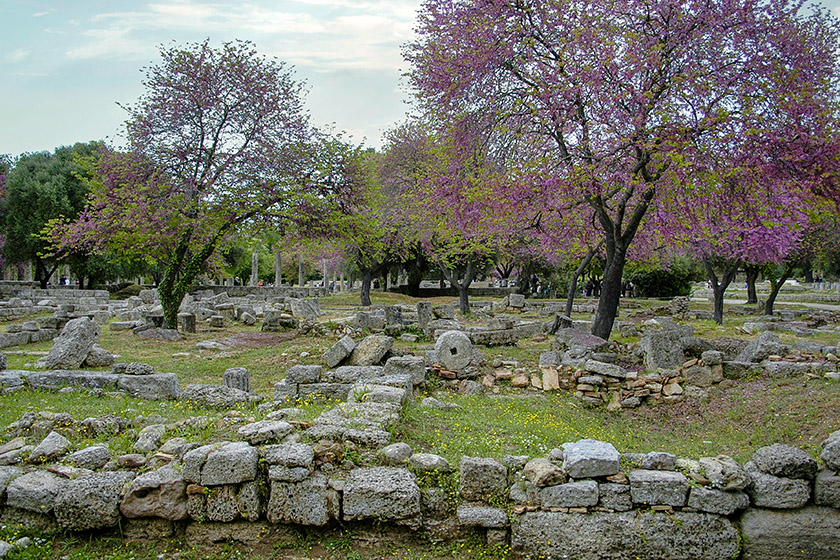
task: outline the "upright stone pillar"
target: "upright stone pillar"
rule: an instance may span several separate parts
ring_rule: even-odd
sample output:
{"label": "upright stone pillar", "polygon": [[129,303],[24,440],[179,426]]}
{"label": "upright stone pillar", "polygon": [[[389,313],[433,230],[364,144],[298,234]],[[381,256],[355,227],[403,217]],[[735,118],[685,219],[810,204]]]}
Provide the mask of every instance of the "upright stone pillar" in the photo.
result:
{"label": "upright stone pillar", "polygon": [[259,270],[258,272],[259,257],[258,252],[254,251],[252,254],[252,261],[251,272],[249,282],[249,286],[257,286],[259,281]]}
{"label": "upright stone pillar", "polygon": [[298,283],[300,287],[304,286],[305,279],[304,274],[304,267],[302,259],[300,255],[298,255]]}
{"label": "upright stone pillar", "polygon": [[433,318],[432,303],[427,301],[422,301],[417,303],[418,327],[425,332]]}
{"label": "upright stone pillar", "polygon": [[282,271],[281,267],[282,263],[280,250],[274,253],[274,285],[278,287],[282,285]]}
{"label": "upright stone pillar", "polygon": [[196,318],[195,314],[186,312],[182,312],[177,314],[177,324],[179,332],[188,333],[196,333]]}
{"label": "upright stone pillar", "polygon": [[248,392],[250,389],[250,376],[248,370],[242,367],[234,367],[226,370],[223,375],[223,379],[224,385],[230,388],[237,389]]}

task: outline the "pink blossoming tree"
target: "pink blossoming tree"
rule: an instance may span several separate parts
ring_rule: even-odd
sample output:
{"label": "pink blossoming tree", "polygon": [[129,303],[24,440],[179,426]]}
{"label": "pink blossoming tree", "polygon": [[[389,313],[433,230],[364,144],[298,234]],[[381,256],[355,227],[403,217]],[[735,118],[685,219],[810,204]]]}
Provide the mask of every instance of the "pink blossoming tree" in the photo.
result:
{"label": "pink blossoming tree", "polygon": [[420,16],[417,40],[407,48],[411,81],[424,108],[443,122],[459,121],[469,114],[484,113],[489,126],[531,138],[542,167],[559,178],[552,197],[589,206],[595,214],[607,257],[601,294],[592,333],[607,339],[616,315],[624,264],[637,233],[645,228],[649,209],[669,201],[704,160],[707,150],[725,150],[737,132],[766,138],[781,150],[779,156],[792,163],[803,161],[802,132],[819,137],[825,133],[821,118],[835,94],[837,29],[834,19],[823,9],[805,10],[803,1],[711,0],[548,0],[425,0]]}

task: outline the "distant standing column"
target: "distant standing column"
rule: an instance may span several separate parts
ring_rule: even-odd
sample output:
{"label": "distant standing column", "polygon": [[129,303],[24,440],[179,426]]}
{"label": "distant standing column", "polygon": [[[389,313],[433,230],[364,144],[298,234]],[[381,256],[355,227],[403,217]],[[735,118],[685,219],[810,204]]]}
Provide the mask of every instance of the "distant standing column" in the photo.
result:
{"label": "distant standing column", "polygon": [[298,283],[300,287],[304,287],[304,268],[302,259],[300,255],[298,255]]}
{"label": "distant standing column", "polygon": [[259,261],[258,254],[255,250],[252,254],[252,264],[250,277],[249,284],[251,286],[256,286],[259,280],[258,267]]}
{"label": "distant standing column", "polygon": [[279,250],[274,253],[274,285],[279,287],[282,283],[281,260],[281,254]]}

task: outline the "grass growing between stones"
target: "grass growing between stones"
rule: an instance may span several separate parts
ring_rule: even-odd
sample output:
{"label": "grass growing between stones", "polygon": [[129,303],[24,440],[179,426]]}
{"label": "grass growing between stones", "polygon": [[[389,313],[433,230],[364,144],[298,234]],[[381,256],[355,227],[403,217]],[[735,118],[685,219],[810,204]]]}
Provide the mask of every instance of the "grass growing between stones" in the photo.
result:
{"label": "grass growing between stones", "polygon": [[585,407],[568,393],[522,393],[492,396],[453,396],[448,400],[463,407],[455,410],[439,410],[412,405],[406,409],[397,437],[419,450],[439,454],[456,463],[463,455],[501,458],[505,455],[543,456],[563,443],[588,438],[609,442],[622,452],[666,451],[689,458],[727,454],[745,463],[757,448],[775,443],[783,443],[805,449],[815,456],[819,455],[821,441],[840,426],[840,383],[825,380],[773,379],[762,377],[750,381],[726,382],[724,388],[713,389],[708,400],[648,406],[612,414],[602,409]]}

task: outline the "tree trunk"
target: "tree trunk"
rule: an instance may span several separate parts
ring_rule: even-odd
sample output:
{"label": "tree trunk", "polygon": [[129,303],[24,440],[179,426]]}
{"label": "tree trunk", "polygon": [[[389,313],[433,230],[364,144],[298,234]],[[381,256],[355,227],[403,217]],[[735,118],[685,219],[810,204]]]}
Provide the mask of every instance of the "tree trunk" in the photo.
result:
{"label": "tree trunk", "polygon": [[591,333],[608,341],[617,314],[620,301],[621,289],[621,284],[626,257],[624,251],[615,253],[612,259],[608,257],[601,285],[601,291]]}
{"label": "tree trunk", "polygon": [[747,291],[747,304],[757,304],[758,302],[756,287],[756,282],[761,269],[758,266],[750,265],[745,266]]}
{"label": "tree trunk", "polygon": [[600,249],[602,242],[597,247],[588,249],[587,255],[577,269],[573,272],[568,291],[564,315],[570,317],[572,313],[573,304],[576,293],[578,279],[589,265],[594,257]]}
{"label": "tree trunk", "polygon": [[249,282],[248,286],[257,286],[259,281],[259,270],[258,272],[259,256],[255,250],[252,254],[252,259],[250,275]]}
{"label": "tree trunk", "polygon": [[407,296],[415,297],[419,297],[420,291],[420,287],[423,277],[423,271],[418,267],[411,267],[408,271],[406,289]]}
{"label": "tree trunk", "polygon": [[274,285],[279,287],[282,283],[282,257],[280,251],[276,251],[274,254]]}
{"label": "tree trunk", "polygon": [[728,287],[737,274],[738,269],[740,265],[740,261],[731,264],[724,272],[722,279],[719,281],[717,276],[714,271],[714,268],[710,259],[704,259],[704,263],[706,270],[708,279],[713,289],[714,303],[713,320],[718,324],[722,324],[723,320],[723,309],[725,292]]}
{"label": "tree trunk", "polygon": [[362,269],[361,288],[361,306],[367,307],[371,305],[370,292],[371,288],[372,274],[372,269],[368,268]]}
{"label": "tree trunk", "polygon": [[771,290],[765,303],[764,310],[764,315],[772,316],[774,311],[774,304],[777,296],[785,282],[792,274],[795,267],[796,263],[789,263],[791,264],[786,264],[783,272],[779,279],[775,282],[771,281]]}
{"label": "tree trunk", "polygon": [[441,265],[441,269],[453,288],[457,289],[457,293],[459,297],[459,309],[461,313],[466,315],[470,312],[468,291],[473,279],[474,269],[473,262],[468,262],[465,272],[463,280],[459,281],[457,277],[457,271],[450,271]]}
{"label": "tree trunk", "polygon": [[814,281],[813,270],[812,265],[809,261],[804,264],[804,279],[805,283],[813,283]]}

